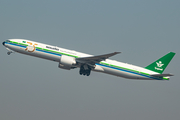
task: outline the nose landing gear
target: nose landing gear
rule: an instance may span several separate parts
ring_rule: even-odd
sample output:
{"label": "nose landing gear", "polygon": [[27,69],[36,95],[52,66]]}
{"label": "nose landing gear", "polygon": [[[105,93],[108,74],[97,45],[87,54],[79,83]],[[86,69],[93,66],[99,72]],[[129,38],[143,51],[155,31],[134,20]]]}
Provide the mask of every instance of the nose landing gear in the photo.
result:
{"label": "nose landing gear", "polygon": [[7,54],[9,55],[14,52],[11,51],[8,51]]}
{"label": "nose landing gear", "polygon": [[11,53],[15,53],[13,51],[8,48],[5,48],[8,50],[7,54],[10,55]]}

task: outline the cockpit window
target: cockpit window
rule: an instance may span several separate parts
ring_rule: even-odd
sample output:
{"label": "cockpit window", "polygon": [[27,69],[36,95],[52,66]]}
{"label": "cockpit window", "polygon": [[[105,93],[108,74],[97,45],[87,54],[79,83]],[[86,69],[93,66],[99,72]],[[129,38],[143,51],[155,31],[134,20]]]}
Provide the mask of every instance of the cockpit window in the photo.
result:
{"label": "cockpit window", "polygon": [[10,40],[6,40],[5,42],[10,42]]}

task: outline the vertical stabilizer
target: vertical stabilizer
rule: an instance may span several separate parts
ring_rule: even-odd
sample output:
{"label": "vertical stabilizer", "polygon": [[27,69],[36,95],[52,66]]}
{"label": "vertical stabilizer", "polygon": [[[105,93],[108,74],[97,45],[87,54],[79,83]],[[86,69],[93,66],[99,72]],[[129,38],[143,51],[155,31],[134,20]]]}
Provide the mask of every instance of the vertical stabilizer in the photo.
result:
{"label": "vertical stabilizer", "polygon": [[173,52],[171,52],[167,54],[156,61],[146,67],[145,68],[152,71],[162,74],[165,69],[173,57],[174,57],[175,53]]}

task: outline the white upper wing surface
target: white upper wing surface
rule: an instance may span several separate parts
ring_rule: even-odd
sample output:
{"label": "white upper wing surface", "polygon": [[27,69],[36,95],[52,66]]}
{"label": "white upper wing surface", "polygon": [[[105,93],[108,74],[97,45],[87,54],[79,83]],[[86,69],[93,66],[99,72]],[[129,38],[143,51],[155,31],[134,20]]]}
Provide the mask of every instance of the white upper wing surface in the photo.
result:
{"label": "white upper wing surface", "polygon": [[120,52],[113,52],[115,53],[111,53],[102,55],[95,56],[87,57],[76,58],[76,61],[82,63],[88,63],[92,65],[96,64],[94,63],[99,63],[99,62],[104,60],[108,58],[117,54],[122,53]]}

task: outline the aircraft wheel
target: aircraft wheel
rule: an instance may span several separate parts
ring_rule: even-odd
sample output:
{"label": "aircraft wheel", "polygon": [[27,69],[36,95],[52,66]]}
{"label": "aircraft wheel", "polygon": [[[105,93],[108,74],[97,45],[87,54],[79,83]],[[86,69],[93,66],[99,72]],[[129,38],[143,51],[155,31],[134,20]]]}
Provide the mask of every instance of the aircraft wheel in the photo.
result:
{"label": "aircraft wheel", "polygon": [[12,53],[8,52],[6,53],[9,55]]}
{"label": "aircraft wheel", "polygon": [[79,72],[80,75],[82,75],[86,76],[84,75],[89,76],[90,75],[91,69],[89,66],[88,68],[90,68],[86,70],[82,67],[84,66],[81,66]]}

